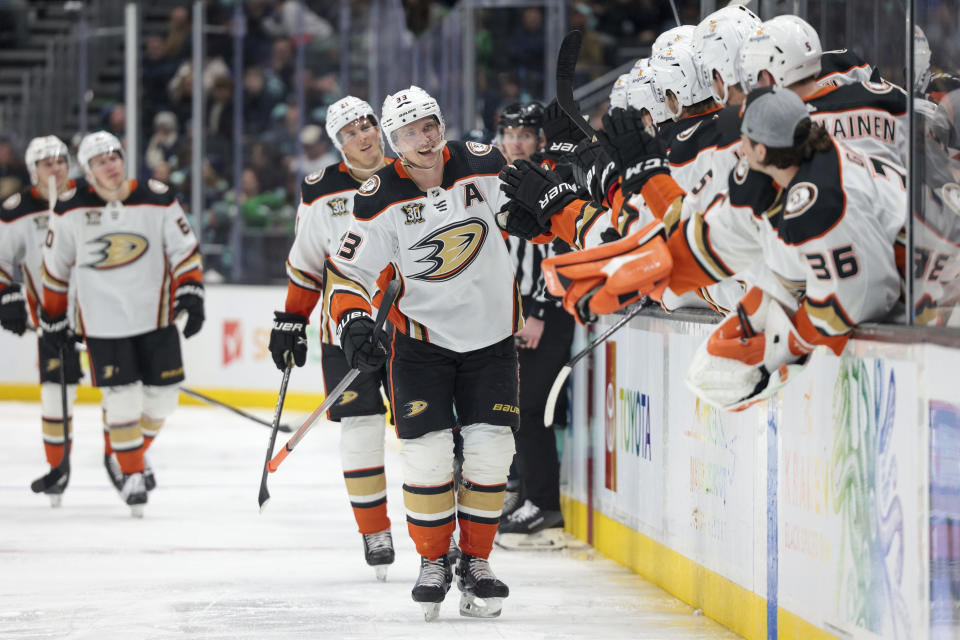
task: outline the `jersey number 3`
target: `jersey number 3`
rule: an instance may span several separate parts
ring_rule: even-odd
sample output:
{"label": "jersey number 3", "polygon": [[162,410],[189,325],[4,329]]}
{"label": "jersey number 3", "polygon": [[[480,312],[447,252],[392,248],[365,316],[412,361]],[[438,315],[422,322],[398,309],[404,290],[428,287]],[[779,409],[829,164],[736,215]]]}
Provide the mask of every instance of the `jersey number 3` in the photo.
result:
{"label": "jersey number 3", "polygon": [[355,258],[357,249],[358,249],[362,242],[362,238],[357,234],[349,231],[345,236],[338,251],[337,256],[346,260],[350,261]]}
{"label": "jersey number 3", "polygon": [[837,279],[846,279],[856,276],[859,272],[859,263],[852,245],[846,245],[832,250],[829,257],[822,253],[816,253],[804,254],[818,280],[830,280],[834,277],[829,266],[831,256]]}

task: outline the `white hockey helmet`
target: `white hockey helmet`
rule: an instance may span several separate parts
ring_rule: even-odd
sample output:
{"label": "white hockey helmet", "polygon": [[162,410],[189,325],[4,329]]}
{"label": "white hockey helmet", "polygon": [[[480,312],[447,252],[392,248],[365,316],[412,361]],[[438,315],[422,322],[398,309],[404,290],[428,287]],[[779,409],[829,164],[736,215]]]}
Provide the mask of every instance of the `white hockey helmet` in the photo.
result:
{"label": "white hockey helmet", "polygon": [[31,183],[36,185],[38,181],[36,166],[40,160],[51,157],[63,156],[69,160],[68,147],[56,136],[50,135],[33,138],[29,143],[25,152],[25,162],[27,166]]}
{"label": "white hockey helmet", "polygon": [[932,54],[929,42],[924,32],[919,26],[914,26],[914,93],[925,93],[932,75],[930,68]]}
{"label": "white hockey helmet", "polygon": [[[681,107],[687,107],[711,98],[711,92],[708,87],[703,86],[696,62],[694,50],[689,44],[677,43],[659,54],[651,58],[651,66],[658,67],[657,77],[658,81],[657,86],[665,92],[670,91],[675,95]],[[681,111],[672,114],[673,119],[679,119]]]}
{"label": "white hockey helmet", "polygon": [[686,43],[692,43],[695,29],[694,25],[682,25],[667,30],[658,36],[651,46],[651,58],[662,52],[674,44],[683,42]]}
{"label": "white hockey helmet", "polygon": [[[754,13],[742,5],[730,5],[709,15],[696,27],[694,43],[697,59],[697,67],[701,74],[701,83],[709,89],[714,98],[721,104],[725,104],[729,96],[729,86],[740,84],[740,51],[745,40],[761,26],[762,22]],[[722,94],[713,89],[714,72],[718,73],[724,84]]]}
{"label": "white hockey helmet", "polygon": [[657,90],[657,82],[658,68],[652,66],[644,69],[634,69],[627,87],[627,103],[629,107],[638,110],[647,109],[655,125],[671,119],[671,115],[666,106],[664,92]]}
{"label": "white hockey helmet", "polygon": [[81,141],[78,148],[78,161],[85,172],[92,173],[90,166],[90,160],[97,156],[115,151],[120,153],[121,157],[123,156],[123,148],[118,138],[109,132],[103,131],[98,131],[86,135]]}
{"label": "white hockey helmet", "polygon": [[612,88],[609,98],[609,110],[613,110],[614,108],[627,109],[627,86],[630,79],[630,73],[627,74],[621,74],[617,79]]}
{"label": "white hockey helmet", "polygon": [[634,64],[634,69],[645,68],[649,66],[649,58],[639,58]]}
{"label": "white hockey helmet", "polygon": [[365,100],[352,96],[347,96],[330,105],[327,110],[325,128],[328,136],[338,151],[342,152],[342,144],[338,135],[341,129],[350,123],[363,118],[368,118],[373,125],[377,125],[378,121],[374,110]]}
{"label": "white hockey helmet", "polygon": [[773,77],[776,85],[787,87],[797,82],[820,73],[822,48],[819,37],[813,27],[799,17],[791,15],[781,15],[765,22],[761,26],[742,46],[740,56],[742,89],[747,93],[758,86],[761,72],[767,70]]}
{"label": "white hockey helmet", "polygon": [[394,138],[394,133],[402,127],[423,118],[432,116],[436,119],[440,129],[442,138],[445,131],[444,121],[437,101],[425,91],[419,87],[413,85],[409,88],[387,96],[383,102],[380,125],[393,151],[399,155]]}

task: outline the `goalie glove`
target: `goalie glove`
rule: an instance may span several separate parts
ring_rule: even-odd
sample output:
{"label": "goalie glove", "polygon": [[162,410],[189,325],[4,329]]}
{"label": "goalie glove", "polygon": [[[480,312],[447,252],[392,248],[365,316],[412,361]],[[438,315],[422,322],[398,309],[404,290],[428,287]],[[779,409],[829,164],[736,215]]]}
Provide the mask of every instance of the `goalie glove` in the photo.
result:
{"label": "goalie glove", "polygon": [[542,261],[542,271],[547,288],[551,294],[562,299],[564,308],[582,324],[595,321],[599,315],[610,314],[631,304],[646,296],[656,297],[666,288],[674,262],[667,246],[663,224],[656,221],[625,238],[589,249],[551,257]]}
{"label": "goalie glove", "polygon": [[638,193],[651,177],[660,173],[670,173],[665,146],[659,138],[650,135],[645,129],[640,112],[633,110],[614,109],[611,113],[603,117],[603,131],[598,132],[597,138],[613,161],[621,178],[621,187],[625,196]]}
{"label": "goalie glove", "polygon": [[555,98],[544,110],[543,131],[546,142],[543,155],[548,159],[557,162],[565,155],[572,152],[576,144],[587,137],[583,132],[560,107]]}
{"label": "goalie glove", "polygon": [[773,296],[758,287],[753,287],[743,297],[737,307],[711,334],[697,350],[685,377],[686,384],[695,394],[708,403],[724,410],[739,411],[773,395],[803,369],[814,346],[802,338],[783,305]]}
{"label": "goalie glove", "polygon": [[5,329],[17,335],[21,335],[26,331],[27,323],[27,309],[25,303],[26,299],[20,284],[14,282],[0,291],[0,326]]}
{"label": "goalie glove", "polygon": [[619,176],[614,163],[602,145],[598,142],[584,140],[577,145],[573,152],[571,161],[573,176],[576,183],[588,191],[591,199],[595,202],[602,203],[606,201],[610,188]]}
{"label": "goalie glove", "polygon": [[518,160],[512,165],[504,166],[499,175],[501,189],[507,197],[513,200],[534,214],[540,226],[546,229],[550,229],[550,218],[576,198],[576,185],[563,181],[557,173],[543,168],[527,160]]}

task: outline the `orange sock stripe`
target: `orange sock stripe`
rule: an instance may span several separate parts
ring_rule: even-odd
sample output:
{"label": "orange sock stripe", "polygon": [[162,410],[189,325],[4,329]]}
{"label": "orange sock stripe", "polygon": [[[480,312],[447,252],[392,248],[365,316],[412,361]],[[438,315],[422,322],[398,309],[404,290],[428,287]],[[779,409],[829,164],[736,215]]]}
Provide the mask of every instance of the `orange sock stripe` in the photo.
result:
{"label": "orange sock stripe", "polygon": [[390,528],[391,524],[387,512],[386,497],[375,503],[365,505],[351,502],[359,533],[364,534],[376,533]]}
{"label": "orange sock stripe", "polygon": [[52,467],[59,465],[62,459],[64,448],[64,444],[51,444],[44,441],[44,446],[47,462]]}
{"label": "orange sock stripe", "polygon": [[[420,521],[407,517],[408,531],[411,538],[415,544],[418,554],[434,561],[449,550],[450,539],[456,527],[456,518],[452,515],[442,520],[432,521]],[[494,534],[497,528],[494,527]]]}
{"label": "orange sock stripe", "polygon": [[145,453],[148,450],[155,438],[154,436],[150,436],[144,435],[143,438],[143,449]]}
{"label": "orange sock stripe", "polygon": [[484,519],[476,518],[464,513],[458,513],[460,532],[460,548],[464,553],[481,558],[488,558],[491,551],[498,526],[497,522],[490,523]]}
{"label": "orange sock stripe", "polygon": [[114,452],[110,442],[109,429],[105,427],[103,432],[104,444],[104,451],[105,455],[110,455]]}
{"label": "orange sock stripe", "polygon": [[142,446],[133,450],[127,451],[117,451],[116,456],[121,469],[124,474],[130,474],[144,471],[144,460],[143,456],[144,450]]}

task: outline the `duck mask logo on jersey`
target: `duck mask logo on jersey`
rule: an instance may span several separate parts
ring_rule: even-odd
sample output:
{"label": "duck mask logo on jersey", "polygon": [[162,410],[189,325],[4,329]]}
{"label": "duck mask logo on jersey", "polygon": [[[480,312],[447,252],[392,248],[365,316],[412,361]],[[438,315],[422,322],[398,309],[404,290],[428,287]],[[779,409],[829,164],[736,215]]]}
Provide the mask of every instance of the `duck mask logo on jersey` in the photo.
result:
{"label": "duck mask logo on jersey", "polygon": [[428,269],[410,277],[425,281],[445,281],[456,277],[472,263],[479,254],[488,232],[488,225],[480,218],[471,218],[441,228],[414,244],[410,250],[424,249],[430,250],[430,254],[415,261],[430,265]]}
{"label": "duck mask logo on jersey", "polygon": [[149,241],[142,235],[130,233],[109,233],[89,242],[94,243],[99,243],[103,246],[96,250],[100,253],[97,259],[82,266],[98,269],[110,269],[123,266],[134,262],[146,252],[149,246]]}

